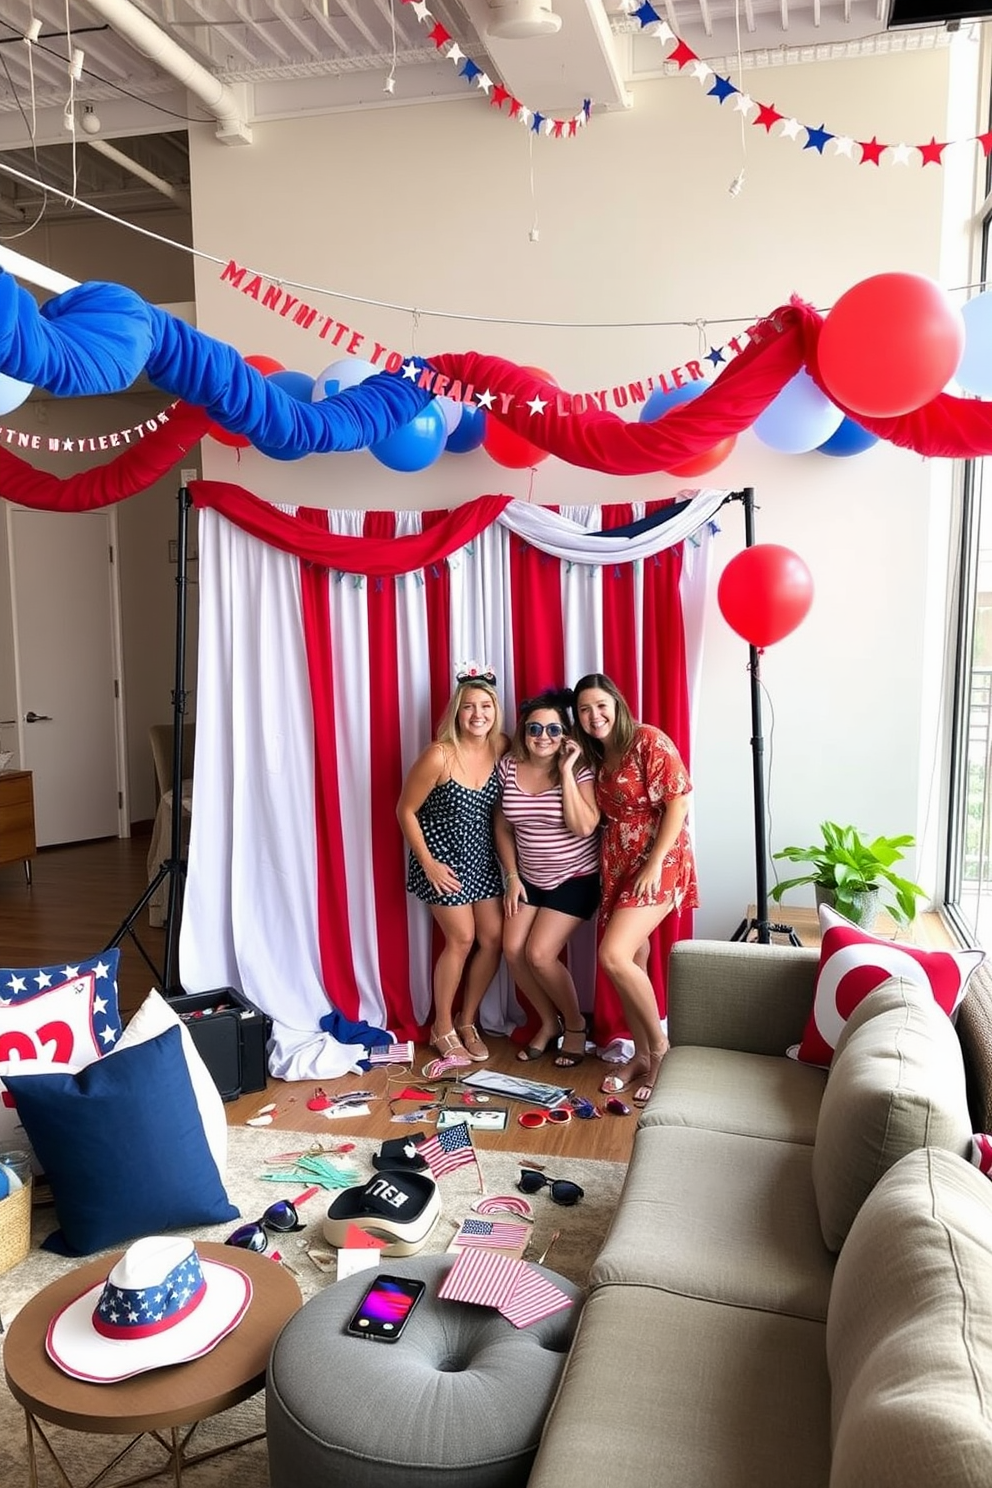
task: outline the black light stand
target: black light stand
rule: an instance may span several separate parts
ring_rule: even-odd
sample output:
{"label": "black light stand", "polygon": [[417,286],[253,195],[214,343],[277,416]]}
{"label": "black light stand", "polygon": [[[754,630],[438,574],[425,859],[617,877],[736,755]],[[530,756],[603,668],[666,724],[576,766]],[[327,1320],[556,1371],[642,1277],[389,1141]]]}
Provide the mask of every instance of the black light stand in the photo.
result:
{"label": "black light stand", "polygon": [[[171,830],[169,857],[163,861],[142,895],[129,912],[107,945],[107,950],[117,946],[127,934],[159,982],[162,991],[167,994],[183,991],[175,977],[178,960],[178,942],[181,909],[186,875],[186,862],[182,852],[182,761],[184,724],[187,695],[185,688],[185,660],[188,589],[188,533],[191,498],[185,485],[178,492],[176,625],[173,702],[173,754]],[[135,923],[162,883],[168,880],[164,959],[161,970],[157,967],[135,931]]]}
{"label": "black light stand", "polygon": [[[755,842],[755,872],[756,878],[755,917],[745,917],[732,935],[731,941],[755,940],[761,944],[770,944],[773,933],[787,936],[790,944],[798,946],[802,943],[792,926],[768,922],[767,852],[765,819],[764,754],[760,686],[760,651],[749,642],[749,656],[753,798]],[[755,545],[754,524],[754,488],[746,488],[740,492],[735,492],[727,499],[742,501],[745,524],[745,544],[748,549]]]}

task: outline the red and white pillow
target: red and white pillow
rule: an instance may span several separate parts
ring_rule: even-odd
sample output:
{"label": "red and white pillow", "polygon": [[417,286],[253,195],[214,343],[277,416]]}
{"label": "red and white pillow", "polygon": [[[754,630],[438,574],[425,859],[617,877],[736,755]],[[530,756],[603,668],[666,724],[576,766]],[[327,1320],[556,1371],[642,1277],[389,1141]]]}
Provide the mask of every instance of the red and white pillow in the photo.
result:
{"label": "red and white pillow", "polygon": [[831,909],[822,905],[819,912],[821,935],[821,955],[815,983],[814,1002],[796,1057],[801,1061],[819,1066],[829,1066],[839,1035],[854,1008],[873,990],[889,977],[897,976],[929,988],[936,1003],[951,1017],[963,1000],[969,978],[985,957],[981,950],[954,951],[926,949],[871,936]]}
{"label": "red and white pillow", "polygon": [[26,1145],[10,1094],[3,1086],[2,1074],[41,1069],[78,1071],[113,1048],[122,1035],[117,980],[120,951],[115,948],[84,961],[41,967],[0,969],[0,1144],[11,1148]]}
{"label": "red and white pillow", "polygon": [[970,1161],[986,1176],[992,1177],[992,1135],[984,1133],[973,1133]]}

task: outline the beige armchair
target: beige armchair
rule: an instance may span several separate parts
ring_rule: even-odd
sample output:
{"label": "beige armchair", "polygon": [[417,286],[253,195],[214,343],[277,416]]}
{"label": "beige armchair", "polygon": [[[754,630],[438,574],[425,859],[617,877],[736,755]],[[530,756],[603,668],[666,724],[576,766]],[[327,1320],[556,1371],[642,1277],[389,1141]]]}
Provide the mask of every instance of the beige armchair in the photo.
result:
{"label": "beige armchair", "polygon": [[[173,726],[164,724],[151,726],[149,733],[155,770],[158,803],[147,862],[147,869],[150,882],[171,852],[173,795]],[[181,850],[184,857],[188,848],[191,801],[195,725],[191,722],[183,724],[182,743],[182,817]],[[149,922],[152,926],[164,926],[168,901],[168,882],[167,878],[158,887],[148,902]]]}

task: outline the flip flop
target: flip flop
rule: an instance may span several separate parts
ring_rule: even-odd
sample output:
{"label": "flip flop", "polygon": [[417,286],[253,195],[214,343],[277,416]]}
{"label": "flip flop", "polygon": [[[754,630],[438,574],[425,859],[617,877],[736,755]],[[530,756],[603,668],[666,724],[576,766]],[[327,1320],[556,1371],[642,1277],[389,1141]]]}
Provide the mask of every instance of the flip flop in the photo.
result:
{"label": "flip flop", "polygon": [[626,1090],[632,1081],[625,1081],[620,1077],[615,1075],[611,1075],[604,1078],[599,1088],[600,1092],[607,1095],[613,1095],[618,1094]]}
{"label": "flip flop", "polygon": [[654,1086],[650,1084],[641,1084],[635,1091],[631,1097],[631,1101],[634,1106],[639,1109],[643,1109],[649,1102],[653,1093]]}

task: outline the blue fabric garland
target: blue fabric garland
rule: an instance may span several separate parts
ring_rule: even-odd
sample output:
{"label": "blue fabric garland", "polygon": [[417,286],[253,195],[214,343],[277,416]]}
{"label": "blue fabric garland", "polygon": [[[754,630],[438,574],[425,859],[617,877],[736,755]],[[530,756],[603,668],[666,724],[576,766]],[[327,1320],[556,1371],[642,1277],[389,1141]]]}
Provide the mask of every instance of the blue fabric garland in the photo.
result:
{"label": "blue fabric garland", "polygon": [[[305,403],[295,399],[248,364],[234,348],[207,335],[146,301],[125,286],[97,281],[83,284],[47,301],[40,309],[31,295],[0,270],[0,372],[41,387],[59,397],[89,396],[119,392],[131,386],[143,370],[155,386],[207,411],[225,429],[246,435],[257,449],[273,459],[292,460],[311,454],[362,450],[378,443],[405,425],[432,400],[432,394],[401,373],[383,372],[322,402]],[[406,361],[420,370],[429,364],[412,356]]]}

